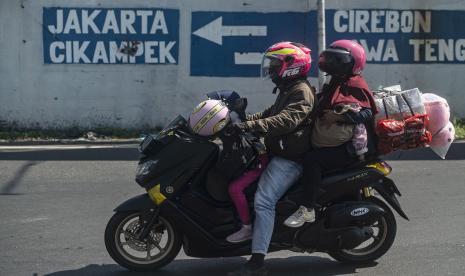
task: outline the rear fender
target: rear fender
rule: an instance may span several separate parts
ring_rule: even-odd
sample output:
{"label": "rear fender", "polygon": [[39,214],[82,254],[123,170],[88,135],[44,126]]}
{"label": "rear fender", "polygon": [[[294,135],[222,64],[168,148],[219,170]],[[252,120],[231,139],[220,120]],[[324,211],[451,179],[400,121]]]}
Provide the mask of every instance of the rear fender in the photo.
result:
{"label": "rear fender", "polygon": [[384,177],[384,178],[372,186],[398,214],[402,217],[407,220],[410,220],[402,209],[399,202],[396,197],[396,195],[401,196],[400,192],[392,180],[386,177]]}

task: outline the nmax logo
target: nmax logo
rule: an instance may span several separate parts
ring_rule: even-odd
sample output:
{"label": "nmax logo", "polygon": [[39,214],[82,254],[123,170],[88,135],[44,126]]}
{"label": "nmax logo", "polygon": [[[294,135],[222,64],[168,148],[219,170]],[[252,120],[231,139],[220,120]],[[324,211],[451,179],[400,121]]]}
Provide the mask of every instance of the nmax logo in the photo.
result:
{"label": "nmax logo", "polygon": [[351,216],[361,216],[367,214],[369,211],[369,209],[364,207],[360,208],[358,208],[351,211]]}
{"label": "nmax logo", "polygon": [[282,77],[285,77],[297,75],[300,71],[300,68],[298,67],[296,68],[291,68],[284,71]]}

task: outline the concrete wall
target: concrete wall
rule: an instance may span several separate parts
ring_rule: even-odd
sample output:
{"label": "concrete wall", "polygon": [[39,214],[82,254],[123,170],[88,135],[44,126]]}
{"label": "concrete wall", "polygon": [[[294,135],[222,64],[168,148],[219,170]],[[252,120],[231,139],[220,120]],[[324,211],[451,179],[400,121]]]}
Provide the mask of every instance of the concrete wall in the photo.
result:
{"label": "concrete wall", "polygon": [[[192,13],[197,11],[278,13],[316,11],[316,1],[291,0],[283,1],[246,0],[242,1],[216,0],[174,0],[170,1],[136,0],[132,1],[114,0],[0,0],[0,122],[21,127],[64,128],[72,126],[87,127],[105,126],[134,128],[161,125],[178,113],[185,114],[203,98],[206,92],[223,89],[234,89],[249,98],[249,111],[257,111],[273,102],[274,98],[271,93],[273,85],[256,77],[235,77],[191,76],[191,59]],[[179,10],[179,52],[175,64],[44,64],[43,13],[43,7],[104,8],[162,8]],[[404,88],[418,87],[424,91],[433,91],[449,99],[454,116],[465,117],[465,98],[461,89],[465,86],[464,62],[407,64],[376,62],[367,66],[364,74],[372,88],[384,85],[401,83]],[[465,1],[448,0],[444,1],[384,1],[378,0],[342,1],[327,1],[327,9],[392,9],[396,10],[411,9],[427,9],[452,10],[465,9]],[[298,27],[315,34],[317,26],[309,24]],[[310,78],[312,82],[317,85],[316,78]],[[319,50],[314,48],[314,55]]]}

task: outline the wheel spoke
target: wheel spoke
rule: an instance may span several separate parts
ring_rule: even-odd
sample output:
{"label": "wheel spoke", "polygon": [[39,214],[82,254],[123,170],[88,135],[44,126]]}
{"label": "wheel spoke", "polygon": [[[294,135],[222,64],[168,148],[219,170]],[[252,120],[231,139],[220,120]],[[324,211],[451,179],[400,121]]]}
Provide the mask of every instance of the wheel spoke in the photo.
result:
{"label": "wheel spoke", "polygon": [[154,244],[156,248],[161,252],[159,253],[163,253],[164,251],[164,249],[158,244]]}
{"label": "wheel spoke", "polygon": [[126,231],[123,233],[131,238],[136,239],[137,241],[137,237],[132,233],[128,231]]}
{"label": "wheel spoke", "polygon": [[146,259],[149,260],[151,259],[150,251],[151,251],[149,244],[147,244],[147,254]]}

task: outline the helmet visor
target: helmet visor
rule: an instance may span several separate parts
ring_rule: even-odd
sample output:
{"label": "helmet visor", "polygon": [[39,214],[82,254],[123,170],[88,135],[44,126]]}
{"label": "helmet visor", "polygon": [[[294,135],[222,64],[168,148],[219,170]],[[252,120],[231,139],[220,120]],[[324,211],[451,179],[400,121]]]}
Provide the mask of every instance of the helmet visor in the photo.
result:
{"label": "helmet visor", "polygon": [[319,69],[329,74],[352,74],[352,70],[354,65],[354,60],[352,56],[348,51],[340,49],[327,49],[320,54],[319,61]]}
{"label": "helmet visor", "polygon": [[278,58],[271,56],[267,56],[266,53],[263,57],[261,65],[261,77],[265,79],[271,78],[271,79],[276,77],[279,76],[279,73],[281,69],[281,62]]}

